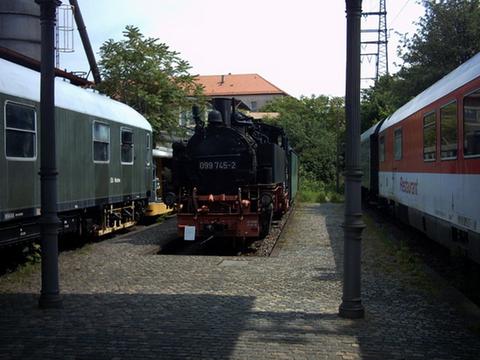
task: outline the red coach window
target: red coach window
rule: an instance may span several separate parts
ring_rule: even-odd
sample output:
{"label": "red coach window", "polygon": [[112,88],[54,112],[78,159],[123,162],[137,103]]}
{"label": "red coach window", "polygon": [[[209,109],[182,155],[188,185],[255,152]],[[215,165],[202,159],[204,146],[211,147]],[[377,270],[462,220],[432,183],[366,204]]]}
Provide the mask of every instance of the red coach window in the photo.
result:
{"label": "red coach window", "polygon": [[402,129],[398,129],[394,131],[394,159],[397,160],[401,160],[402,158]]}
{"label": "red coach window", "polygon": [[455,101],[443,107],[440,111],[440,120],[441,142],[441,159],[455,159],[457,156],[458,141],[457,140],[457,105]]}
{"label": "red coach window", "polygon": [[469,95],[464,98],[464,156],[480,156],[480,90],[479,90]]}
{"label": "red coach window", "polygon": [[436,159],[436,120],[435,113],[433,112],[424,116],[423,125],[423,134],[424,156],[424,161],[431,161]]}

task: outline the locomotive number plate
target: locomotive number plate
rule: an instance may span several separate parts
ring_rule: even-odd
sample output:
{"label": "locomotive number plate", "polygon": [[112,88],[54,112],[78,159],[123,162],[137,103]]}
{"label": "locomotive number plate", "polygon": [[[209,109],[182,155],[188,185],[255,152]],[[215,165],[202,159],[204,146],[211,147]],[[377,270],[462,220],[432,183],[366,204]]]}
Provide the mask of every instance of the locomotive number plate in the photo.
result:
{"label": "locomotive number plate", "polygon": [[195,239],[195,230],[196,230],[195,226],[185,226],[184,229],[184,240],[187,241],[194,241]]}
{"label": "locomotive number plate", "polygon": [[233,170],[237,169],[237,162],[235,161],[200,161],[199,164],[199,169],[202,170]]}

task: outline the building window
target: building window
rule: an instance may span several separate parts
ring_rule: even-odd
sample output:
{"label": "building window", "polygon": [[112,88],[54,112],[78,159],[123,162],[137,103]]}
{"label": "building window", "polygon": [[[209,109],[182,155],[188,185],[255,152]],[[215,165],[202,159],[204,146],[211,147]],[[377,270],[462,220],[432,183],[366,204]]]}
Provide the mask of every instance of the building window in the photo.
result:
{"label": "building window", "polygon": [[436,159],[436,117],[434,112],[431,113],[424,116],[423,125],[423,131],[424,161],[431,161]]}
{"label": "building window", "polygon": [[121,163],[124,164],[129,164],[129,165],[133,164],[134,145],[133,140],[133,133],[130,129],[122,128],[120,132],[121,132]]}
{"label": "building window", "polygon": [[8,159],[25,160],[36,160],[36,113],[33,107],[15,103],[7,102],[5,105],[5,146],[6,156]]}
{"label": "building window", "polygon": [[457,156],[458,141],[457,140],[457,105],[455,101],[441,108],[440,113],[440,121],[441,143],[441,159],[455,159]]}
{"label": "building window", "polygon": [[464,98],[464,156],[476,156],[480,155],[480,90],[479,90],[469,95]]}
{"label": "building window", "polygon": [[379,137],[379,160],[380,162],[384,162],[385,160],[385,144],[384,137],[383,135]]}
{"label": "building window", "polygon": [[398,129],[394,131],[394,159],[397,160],[401,160],[402,158],[402,129]]}
{"label": "building window", "polygon": [[107,163],[109,162],[110,148],[110,128],[108,125],[98,122],[94,122],[93,127],[93,135],[94,157],[94,162]]}
{"label": "building window", "polygon": [[251,110],[255,112],[256,110],[257,112],[257,106],[258,108],[257,101],[251,101]]}

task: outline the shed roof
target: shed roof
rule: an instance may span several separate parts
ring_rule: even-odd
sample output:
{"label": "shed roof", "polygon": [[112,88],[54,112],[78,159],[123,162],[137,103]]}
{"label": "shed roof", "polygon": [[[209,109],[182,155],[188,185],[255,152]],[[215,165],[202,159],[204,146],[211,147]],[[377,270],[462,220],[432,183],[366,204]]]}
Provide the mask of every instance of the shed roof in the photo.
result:
{"label": "shed roof", "polygon": [[205,95],[210,96],[221,96],[244,95],[276,94],[283,95],[288,95],[288,94],[259,75],[257,74],[228,74],[226,75],[200,75],[196,77],[196,81],[203,86]]}

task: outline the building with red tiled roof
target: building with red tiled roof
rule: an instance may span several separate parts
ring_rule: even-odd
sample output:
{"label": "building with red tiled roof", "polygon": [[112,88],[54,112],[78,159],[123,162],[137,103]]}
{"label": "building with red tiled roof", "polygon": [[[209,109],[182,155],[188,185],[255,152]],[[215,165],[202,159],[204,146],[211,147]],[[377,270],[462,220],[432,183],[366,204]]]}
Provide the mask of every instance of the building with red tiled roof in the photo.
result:
{"label": "building with red tiled roof", "polygon": [[288,96],[288,94],[259,75],[257,74],[230,74],[226,75],[211,75],[197,76],[196,81],[203,86],[205,95],[210,98],[221,97],[233,97],[245,103],[253,111],[258,111],[269,101],[280,96]]}

